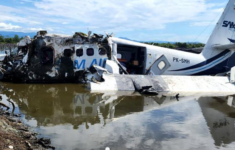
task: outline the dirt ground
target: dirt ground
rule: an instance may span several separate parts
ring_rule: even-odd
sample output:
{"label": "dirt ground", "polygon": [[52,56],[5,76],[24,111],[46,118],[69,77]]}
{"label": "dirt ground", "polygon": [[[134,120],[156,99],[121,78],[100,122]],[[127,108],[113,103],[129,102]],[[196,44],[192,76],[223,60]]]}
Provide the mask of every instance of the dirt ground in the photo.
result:
{"label": "dirt ground", "polygon": [[54,147],[50,146],[50,141],[51,140],[42,138],[38,139],[37,134],[30,131],[30,129],[21,122],[18,115],[12,114],[7,111],[0,106],[0,150],[12,150],[10,149],[19,150],[40,150],[51,149],[55,149]]}

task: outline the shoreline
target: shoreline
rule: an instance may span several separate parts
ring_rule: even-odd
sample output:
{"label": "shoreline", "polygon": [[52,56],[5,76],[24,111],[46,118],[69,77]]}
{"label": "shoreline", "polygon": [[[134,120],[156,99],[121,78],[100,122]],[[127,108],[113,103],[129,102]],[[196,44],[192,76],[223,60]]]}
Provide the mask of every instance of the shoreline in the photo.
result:
{"label": "shoreline", "polygon": [[50,139],[40,138],[37,137],[38,133],[35,133],[30,127],[25,125],[21,120],[21,115],[19,114],[14,114],[14,104],[12,104],[13,106],[12,112],[9,111],[10,106],[8,106],[1,101],[1,94],[0,97],[0,145],[0,149],[3,150],[15,149],[20,150],[39,150],[54,149],[56,148],[50,145],[51,143]]}

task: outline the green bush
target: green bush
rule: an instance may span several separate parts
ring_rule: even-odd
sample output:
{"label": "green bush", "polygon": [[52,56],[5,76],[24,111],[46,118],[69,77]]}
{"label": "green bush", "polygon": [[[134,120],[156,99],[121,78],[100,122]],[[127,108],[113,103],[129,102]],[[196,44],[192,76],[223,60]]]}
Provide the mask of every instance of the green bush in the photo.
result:
{"label": "green bush", "polygon": [[12,38],[7,36],[5,37],[1,35],[0,36],[0,44],[3,43],[18,43],[23,37],[20,38],[18,35],[16,35]]}
{"label": "green bush", "polygon": [[157,46],[168,48],[173,49],[189,49],[203,47],[206,45],[202,43],[184,43],[186,42],[182,43],[181,42],[171,43],[158,43],[150,42],[152,43],[148,42],[145,42],[145,44],[147,44]]}

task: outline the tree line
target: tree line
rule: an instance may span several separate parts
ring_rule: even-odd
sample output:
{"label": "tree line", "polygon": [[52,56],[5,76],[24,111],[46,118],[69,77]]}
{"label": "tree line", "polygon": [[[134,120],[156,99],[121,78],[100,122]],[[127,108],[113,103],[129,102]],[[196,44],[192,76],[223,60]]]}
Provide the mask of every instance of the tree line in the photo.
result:
{"label": "tree line", "polygon": [[[206,45],[202,43],[190,43],[182,42],[184,43],[179,42],[171,43],[163,43],[149,42],[145,42],[145,44],[149,44],[151,45],[163,47],[167,48],[176,49],[189,49],[203,47]],[[22,36],[21,38],[17,35],[16,35],[13,37],[7,37],[9,36],[3,37],[5,36],[0,35],[0,44],[12,43],[13,44],[17,43],[22,39],[24,38]]]}
{"label": "tree line", "polygon": [[11,37],[7,36],[5,37],[1,35],[0,36],[0,44],[13,43],[11,44],[17,43],[22,39],[24,38],[22,36],[21,38],[17,35],[13,36],[15,37]]}
{"label": "tree line", "polygon": [[176,49],[190,49],[204,47],[205,45],[206,44],[200,43],[190,43],[182,42],[184,43],[179,42],[171,43],[161,43],[149,42],[145,42],[145,44],[149,44],[151,45],[163,47],[167,48]]}

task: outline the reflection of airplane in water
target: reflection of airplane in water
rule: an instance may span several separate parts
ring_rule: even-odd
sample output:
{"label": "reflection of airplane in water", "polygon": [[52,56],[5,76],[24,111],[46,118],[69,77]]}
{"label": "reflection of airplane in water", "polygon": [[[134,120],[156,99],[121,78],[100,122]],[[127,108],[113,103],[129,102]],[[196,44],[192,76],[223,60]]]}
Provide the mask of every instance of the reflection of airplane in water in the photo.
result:
{"label": "reflection of airplane in water", "polygon": [[152,110],[161,109],[172,105],[187,102],[185,101],[197,100],[201,109],[208,126],[211,134],[216,146],[222,146],[222,144],[229,144],[235,141],[235,109],[227,104],[227,99],[224,97],[220,98],[186,97],[180,97],[178,102],[175,97],[150,97],[137,95],[133,94],[128,96],[124,93],[91,94],[85,91],[77,90],[80,89],[78,85],[55,85],[57,86],[49,85],[17,85],[9,84],[3,94],[12,99],[19,105],[21,111],[26,115],[26,119],[30,119],[34,118],[37,122],[37,126],[49,126],[53,125],[66,124],[68,123],[73,125],[76,130],[80,125],[85,124],[87,129],[94,124],[100,124],[104,125],[112,121],[123,118],[132,114],[144,112]]}
{"label": "reflection of airplane in water", "polygon": [[227,105],[227,99],[225,98],[200,98],[198,102],[201,108],[204,117],[210,130],[210,132],[214,140],[216,146],[223,146],[223,144],[229,144],[235,142],[235,108],[231,107],[232,106]]}
{"label": "reflection of airplane in water", "polygon": [[104,126],[109,123],[135,114],[163,108],[169,107],[175,104],[183,103],[187,101],[197,100],[208,127],[209,127],[211,136],[213,138],[215,145],[219,147],[229,143],[235,142],[235,109],[227,104],[227,98],[223,97],[219,98],[199,97],[180,97],[178,102],[175,97],[154,97],[142,96],[133,94],[119,93],[93,94],[86,91],[82,91],[78,85],[24,85],[10,84],[5,86],[6,88],[3,92],[7,97],[12,99],[19,105],[20,109],[25,115],[27,120],[35,119],[38,126],[53,126],[63,124],[72,124],[75,129],[80,128],[85,125],[86,129],[96,124],[100,124]]}
{"label": "reflection of airplane in water", "polygon": [[3,93],[8,97],[15,101],[19,106],[21,111],[26,115],[26,119],[30,119],[32,118],[36,119],[39,126],[41,125],[45,126],[50,125],[54,125],[66,123],[70,123],[77,127],[84,123],[89,123],[92,125],[98,123],[105,124],[111,121],[119,119],[127,115],[139,112],[144,112],[155,109],[166,107],[170,105],[177,104],[184,101],[191,100],[197,100],[197,97],[184,97],[180,98],[180,101],[177,101],[175,97],[152,97],[142,96],[135,94],[120,93],[92,94],[88,92],[79,90],[76,89],[83,89],[76,85],[58,85],[54,86],[50,85],[24,85],[11,84],[5,85],[7,89]]}

